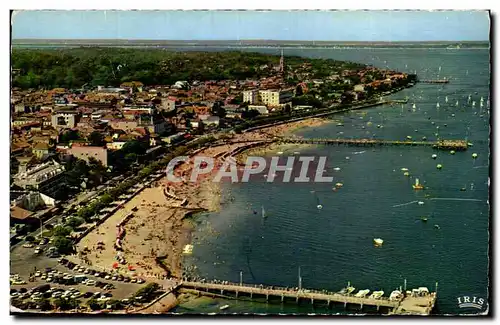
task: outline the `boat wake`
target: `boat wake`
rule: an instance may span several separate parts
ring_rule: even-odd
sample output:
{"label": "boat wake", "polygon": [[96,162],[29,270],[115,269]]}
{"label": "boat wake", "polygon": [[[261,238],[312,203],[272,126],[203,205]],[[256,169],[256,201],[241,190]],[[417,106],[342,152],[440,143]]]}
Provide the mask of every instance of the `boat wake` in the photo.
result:
{"label": "boat wake", "polygon": [[439,200],[456,201],[469,201],[482,202],[485,200],[475,199],[457,198],[432,198],[429,200]]}
{"label": "boat wake", "polygon": [[399,207],[408,205],[413,204],[419,202],[416,200],[414,201],[413,201],[406,203],[395,205],[391,207],[395,208],[393,207]]}

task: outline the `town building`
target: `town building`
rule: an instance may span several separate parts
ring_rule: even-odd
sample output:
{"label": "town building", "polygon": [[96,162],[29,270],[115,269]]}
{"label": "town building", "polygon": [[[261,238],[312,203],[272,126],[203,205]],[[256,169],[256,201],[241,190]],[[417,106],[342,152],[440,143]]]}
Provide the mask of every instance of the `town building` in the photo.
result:
{"label": "town building", "polygon": [[243,91],[243,102],[249,103],[250,104],[254,104],[257,102],[258,98],[258,91],[256,90],[246,90],[248,91]]}
{"label": "town building", "polygon": [[93,158],[96,160],[101,162],[103,166],[108,167],[108,153],[107,149],[103,147],[93,146],[81,146],[73,144],[73,146],[65,151],[66,153],[72,155],[77,158],[81,159],[87,162],[90,162],[90,159]]}
{"label": "town building", "polygon": [[19,168],[20,172],[14,176],[14,184],[24,189],[38,191],[52,197],[56,197],[59,191],[65,182],[64,172],[65,172],[64,166],[54,161],[50,161],[42,164],[40,164],[28,169],[26,165],[27,161],[20,161]]}
{"label": "town building", "polygon": [[61,110],[53,113],[52,115],[51,122],[52,120],[52,125],[55,129],[68,128],[73,128],[77,125],[78,121],[79,114],[77,111],[67,110]]}
{"label": "town building", "polygon": [[291,90],[260,90],[259,93],[260,100],[263,104],[271,106],[279,106],[283,104],[289,103],[292,99],[293,95],[293,91]]}

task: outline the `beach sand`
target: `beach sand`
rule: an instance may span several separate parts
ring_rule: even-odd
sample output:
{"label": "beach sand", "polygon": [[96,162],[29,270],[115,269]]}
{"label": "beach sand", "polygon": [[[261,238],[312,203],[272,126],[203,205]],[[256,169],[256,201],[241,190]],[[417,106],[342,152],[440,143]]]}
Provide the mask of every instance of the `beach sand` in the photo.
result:
{"label": "beach sand", "polygon": [[[220,207],[221,192],[218,184],[211,181],[216,171],[199,176],[196,182],[187,181],[176,183],[169,181],[165,177],[158,181],[151,188],[147,188],[134,197],[119,210],[81,240],[77,246],[77,251],[81,251],[87,246],[92,252],[86,255],[91,265],[110,271],[117,262],[117,254],[121,254],[126,260],[126,264],[117,266],[117,271],[125,275],[151,278],[173,277],[182,278],[182,248],[191,241],[192,223],[186,220],[185,216],[190,213],[202,211],[218,211]],[[254,141],[271,139],[275,136],[288,134],[293,130],[304,127],[312,127],[326,124],[328,120],[315,118],[272,127],[262,130],[235,135],[226,144],[207,148],[198,153],[198,156],[213,157],[245,145],[244,143],[230,143],[230,141]],[[133,217],[124,226],[126,233],[122,241],[123,252],[118,253],[114,247],[117,231],[116,225],[126,216],[132,213]],[[174,176],[189,175],[194,164],[194,158],[190,157],[188,161],[177,167],[174,172]],[[167,198],[164,193],[165,188],[180,199]],[[248,152],[256,154],[265,152],[261,147]],[[96,250],[98,242],[104,242],[104,249]],[[187,204],[180,206],[182,199],[187,199]],[[222,160],[218,158],[215,162],[221,164]],[[271,144],[271,150],[276,150]],[[129,270],[130,265],[134,270]]]}

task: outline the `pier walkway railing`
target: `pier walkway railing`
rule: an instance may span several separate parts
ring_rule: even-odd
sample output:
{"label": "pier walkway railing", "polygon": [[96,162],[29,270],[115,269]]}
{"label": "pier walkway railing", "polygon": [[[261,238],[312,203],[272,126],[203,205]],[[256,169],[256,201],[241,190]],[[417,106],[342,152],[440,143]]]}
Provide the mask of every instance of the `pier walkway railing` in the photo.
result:
{"label": "pier walkway railing", "polygon": [[428,141],[417,141],[405,140],[407,141],[395,140],[369,139],[343,139],[339,138],[335,139],[317,138],[313,139],[286,137],[282,137],[276,140],[276,141],[284,143],[309,144],[345,145],[362,146],[413,146],[431,146],[437,149],[462,151],[467,149],[468,145],[467,141],[463,140],[450,140]]}
{"label": "pier walkway railing", "polygon": [[271,297],[279,297],[282,301],[286,298],[293,298],[297,300],[302,299],[306,299],[312,302],[317,301],[324,301],[328,303],[335,302],[346,304],[370,305],[375,306],[381,306],[395,308],[399,305],[399,301],[392,301],[385,297],[381,297],[380,299],[356,297],[351,295],[344,295],[336,293],[325,293],[320,291],[310,290],[297,290],[275,287],[270,288],[257,285],[240,284],[230,283],[225,284],[215,283],[191,282],[183,281],[180,287],[198,289],[213,290],[232,292],[237,296],[243,293],[250,295],[256,295],[265,296],[267,300]]}
{"label": "pier walkway railing", "polygon": [[391,300],[386,297],[375,298],[367,297],[358,297],[351,295],[314,290],[295,289],[238,283],[231,283],[226,281],[222,283],[183,281],[179,284],[179,288],[193,289],[201,292],[206,291],[218,291],[221,295],[225,292],[230,292],[235,294],[237,298],[243,294],[252,298],[255,295],[265,297],[268,302],[270,297],[278,297],[283,303],[285,298],[293,298],[297,302],[300,300],[310,300],[313,305],[315,301],[320,301],[327,302],[328,306],[333,302],[344,304],[355,304],[361,306],[376,306],[377,310],[381,307],[386,307],[390,309],[392,314],[412,314],[429,315],[434,306],[437,295],[435,292],[422,296],[415,297],[408,295],[397,300]]}

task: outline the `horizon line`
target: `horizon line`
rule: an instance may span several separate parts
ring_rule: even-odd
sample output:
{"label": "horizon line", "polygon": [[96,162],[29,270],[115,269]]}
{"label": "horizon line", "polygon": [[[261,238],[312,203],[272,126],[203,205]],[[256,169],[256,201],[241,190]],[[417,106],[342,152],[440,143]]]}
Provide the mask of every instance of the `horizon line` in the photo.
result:
{"label": "horizon line", "polygon": [[490,42],[490,39],[482,40],[418,40],[412,41],[398,40],[394,41],[378,40],[368,40],[364,41],[354,40],[290,40],[268,39],[160,39],[138,38],[11,38],[12,41],[33,40],[70,40],[89,41],[94,40],[101,41],[99,40],[112,41],[169,41],[173,42],[177,41],[204,42],[228,42],[263,41],[270,42],[268,41],[281,42],[302,42],[306,43],[321,42],[329,42],[344,43],[348,42],[355,43],[407,43],[440,42],[456,43],[477,42]]}

